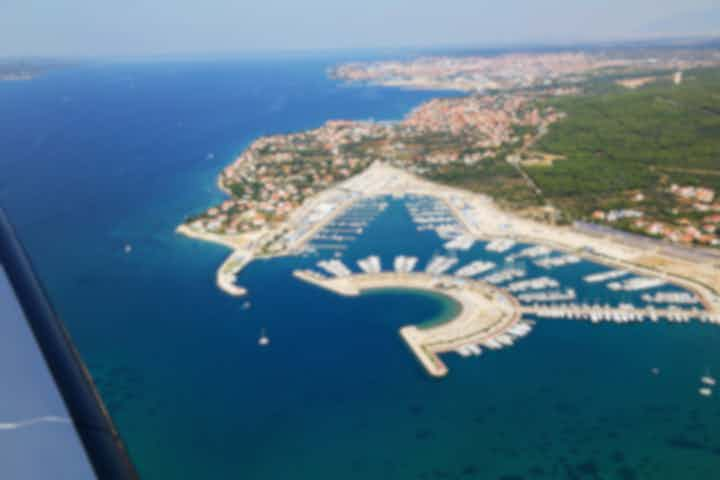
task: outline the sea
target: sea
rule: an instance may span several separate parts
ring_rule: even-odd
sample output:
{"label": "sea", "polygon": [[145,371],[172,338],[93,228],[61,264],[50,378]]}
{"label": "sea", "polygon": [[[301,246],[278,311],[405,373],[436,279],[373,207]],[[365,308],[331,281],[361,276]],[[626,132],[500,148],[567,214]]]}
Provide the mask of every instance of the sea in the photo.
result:
{"label": "sea", "polygon": [[[388,53],[333,53],[178,59],[132,59],[86,62],[22,82],[0,82],[0,205],[6,209],[51,299],[87,365],[143,479],[335,479],[499,479],[667,479],[720,478],[720,391],[709,397],[699,396],[700,376],[720,373],[720,327],[696,323],[593,324],[586,321],[536,319],[532,333],[509,348],[466,359],[453,353],[442,355],[450,374],[439,380],[427,375],[397,334],[400,326],[446,320],[457,307],[445,297],[406,290],[378,290],[355,297],[341,297],[295,279],[291,272],[337,254],[323,248],[300,255],[253,261],[239,276],[238,282],[249,290],[246,298],[232,298],[215,287],[215,271],[229,252],[226,248],[177,235],[174,228],[187,217],[225,199],[216,186],[217,174],[257,137],[319,127],[329,119],[398,120],[426,99],[459,94],[344,85],[328,76],[326,70],[339,62],[387,57]],[[337,255],[353,269],[357,259],[376,253],[387,270],[396,254],[416,255],[422,265],[445,248],[434,231],[418,231],[408,212],[407,200],[389,197],[372,222]],[[543,273],[527,261],[528,272],[556,277],[593,303],[639,302],[637,294],[616,295],[600,285],[583,284],[581,277],[605,268],[585,262]],[[504,255],[488,253],[480,241],[468,251],[456,253],[461,265],[478,258],[502,262]],[[271,340],[267,347],[257,345],[261,331]]]}

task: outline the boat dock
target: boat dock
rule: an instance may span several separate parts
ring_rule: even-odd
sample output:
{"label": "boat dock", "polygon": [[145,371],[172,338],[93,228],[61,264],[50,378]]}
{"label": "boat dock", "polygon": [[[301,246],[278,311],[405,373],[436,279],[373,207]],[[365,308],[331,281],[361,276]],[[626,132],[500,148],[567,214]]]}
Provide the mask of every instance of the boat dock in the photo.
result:
{"label": "boat dock", "polygon": [[574,255],[563,255],[561,256],[551,257],[547,257],[535,260],[534,264],[542,268],[551,269],[556,267],[560,267],[579,263],[581,260],[580,258]]}
{"label": "boat dock", "polygon": [[465,277],[471,277],[485,272],[494,268],[497,265],[493,262],[479,261],[474,261],[458,269],[455,273],[456,276]]}
{"label": "boat dock", "polygon": [[430,274],[437,275],[442,274],[456,264],[459,261],[455,258],[443,256],[434,256],[430,261],[426,267],[425,271]]}
{"label": "boat dock", "polygon": [[614,291],[631,291],[646,290],[666,285],[666,281],[660,278],[654,277],[634,277],[621,281],[616,281],[606,284],[607,288]]}
{"label": "boat dock", "polygon": [[521,307],[522,314],[530,314],[546,318],[590,320],[594,323],[603,322],[625,323],[638,322],[649,320],[655,322],[662,320],[677,323],[684,323],[694,320],[706,323],[720,324],[720,314],[712,314],[704,310],[694,309],[665,308],[661,309],[650,307],[636,307],[630,304],[622,304],[616,307],[610,306],[565,304],[563,305],[534,305]]}
{"label": "boat dock", "polygon": [[408,273],[413,271],[417,263],[418,259],[417,257],[407,256],[401,255],[396,257],[395,258],[393,264],[394,270],[398,273]]}
{"label": "boat dock", "polygon": [[358,260],[357,264],[363,272],[370,274],[375,273],[379,273],[382,269],[380,259],[378,255],[372,255],[364,259]]}
{"label": "boat dock", "polygon": [[515,240],[507,239],[495,239],[488,243],[485,248],[487,252],[488,251],[499,253],[504,253],[513,248],[516,244]]}

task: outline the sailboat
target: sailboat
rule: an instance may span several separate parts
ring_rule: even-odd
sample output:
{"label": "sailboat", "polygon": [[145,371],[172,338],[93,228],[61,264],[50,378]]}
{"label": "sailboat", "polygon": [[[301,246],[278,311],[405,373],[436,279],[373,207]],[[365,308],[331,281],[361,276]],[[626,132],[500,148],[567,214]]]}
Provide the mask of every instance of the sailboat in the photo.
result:
{"label": "sailboat", "polygon": [[261,346],[265,346],[269,345],[270,341],[266,334],[264,327],[261,331],[261,335],[257,343]]}

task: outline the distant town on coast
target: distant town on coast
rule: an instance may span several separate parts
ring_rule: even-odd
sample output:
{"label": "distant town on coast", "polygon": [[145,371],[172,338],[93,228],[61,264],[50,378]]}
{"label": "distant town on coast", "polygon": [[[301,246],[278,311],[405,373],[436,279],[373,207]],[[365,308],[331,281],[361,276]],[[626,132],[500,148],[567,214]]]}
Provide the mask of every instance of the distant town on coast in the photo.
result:
{"label": "distant town on coast", "polygon": [[[456,300],[462,312],[440,327],[405,326],[399,333],[431,376],[445,376],[448,370],[438,355],[453,350],[465,355],[486,348],[503,348],[530,331],[532,325],[521,320],[525,315],[620,322],[663,319],[720,323],[720,204],[716,198],[720,177],[713,167],[720,141],[711,134],[720,123],[720,49],[618,50],[603,52],[510,53],[498,56],[426,57],[413,60],[342,64],[329,72],[338,81],[390,87],[465,92],[460,96],[432,99],[414,108],[399,122],[380,122],[331,119],[318,129],[259,138],[219,175],[218,185],[229,197],[221,204],[188,219],[177,231],[188,236],[226,245],[234,251],[217,270],[217,285],[230,295],[245,296],[248,289],[238,284],[238,274],[252,259],[338,248],[334,259],[317,262],[322,272],[298,269],[295,278],[348,297],[377,288],[411,288],[439,292]],[[384,270],[377,254],[358,261],[359,274],[341,261],[343,245],[318,245],[319,238],[340,243],[362,233],[367,221],[354,220],[352,210],[390,196],[429,206],[427,213],[415,213],[419,231],[430,227],[444,240],[448,255],[433,256],[422,272],[414,272],[418,257],[396,256],[392,270]],[[649,293],[644,308],[621,302],[613,306],[576,303],[576,289],[555,279],[545,276],[523,280],[527,271],[513,262],[530,258],[539,268],[550,269],[585,261],[612,268],[585,281],[603,283],[613,292],[635,292],[671,285],[685,290],[661,292],[659,303],[689,302],[703,307],[685,312],[656,307]],[[535,245],[505,256],[503,270],[494,262],[478,260],[446,274],[458,262],[452,252],[471,249],[477,240],[489,241],[488,251],[507,252],[523,242]]]}
{"label": "distant town on coast", "polygon": [[372,83],[384,86],[463,91],[467,96],[432,100],[417,107],[398,123],[331,120],[316,130],[260,138],[221,173],[219,184],[231,197],[221,205],[191,219],[187,225],[194,230],[223,235],[247,234],[278,224],[313,195],[363,171],[375,161],[383,161],[433,181],[489,195],[503,207],[525,217],[560,224],[587,221],[680,244],[719,247],[720,202],[715,201],[720,179],[713,167],[719,140],[706,132],[718,121],[716,94],[720,70],[720,49],[656,49],[648,50],[618,50],[605,53],[562,53],[510,54],[491,57],[430,57],[407,61],[387,61],[339,65],[330,74],[341,81]]}

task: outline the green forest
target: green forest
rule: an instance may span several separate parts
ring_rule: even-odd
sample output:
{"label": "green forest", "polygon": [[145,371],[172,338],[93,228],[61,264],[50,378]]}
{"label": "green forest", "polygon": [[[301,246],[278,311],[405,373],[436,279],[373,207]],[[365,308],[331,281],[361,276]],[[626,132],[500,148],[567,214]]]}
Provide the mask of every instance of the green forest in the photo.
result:
{"label": "green forest", "polygon": [[636,90],[617,88],[597,89],[604,92],[549,100],[548,104],[567,114],[567,118],[552,126],[548,134],[538,142],[535,149],[566,157],[549,167],[537,166],[526,168],[547,199],[574,217],[586,216],[593,208],[609,204],[622,207],[627,191],[641,190],[661,201],[666,185],[672,182],[699,185],[720,189],[720,69],[685,71],[683,83],[675,86],[668,77]]}

